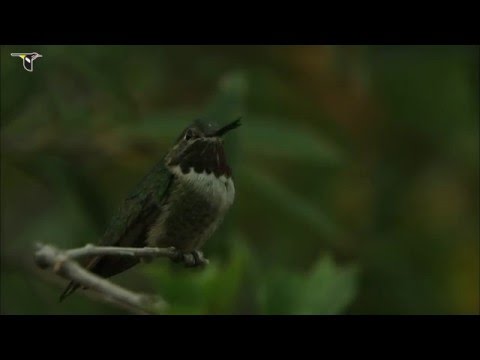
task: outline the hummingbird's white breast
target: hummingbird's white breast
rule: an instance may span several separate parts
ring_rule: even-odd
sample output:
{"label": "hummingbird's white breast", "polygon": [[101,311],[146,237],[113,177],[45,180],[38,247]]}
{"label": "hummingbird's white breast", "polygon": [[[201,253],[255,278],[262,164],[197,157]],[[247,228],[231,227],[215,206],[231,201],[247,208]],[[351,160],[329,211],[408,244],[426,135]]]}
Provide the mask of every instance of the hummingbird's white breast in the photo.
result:
{"label": "hummingbird's white breast", "polygon": [[[168,168],[175,177],[176,184],[169,197],[172,200],[166,200],[162,207],[161,213],[151,230],[146,242],[151,246],[173,246],[180,247],[187,251],[199,249],[218,227],[223,220],[226,213],[233,203],[235,196],[235,188],[232,178],[223,175],[218,177],[212,172],[208,174],[207,172],[198,173],[192,168],[185,174],[178,165]],[[169,227],[173,222],[176,226],[180,223],[184,224],[182,231],[176,231],[175,234],[178,239],[174,241],[171,238],[172,231]],[[185,231],[185,235],[179,235]]]}
{"label": "hummingbird's white breast", "polygon": [[213,173],[208,174],[205,172],[197,173],[191,168],[189,172],[184,174],[178,166],[172,169],[172,172],[188,186],[205,196],[210,201],[214,202],[218,207],[220,211],[226,212],[233,203],[235,195],[235,189],[234,184],[231,178],[224,175],[218,177]]}

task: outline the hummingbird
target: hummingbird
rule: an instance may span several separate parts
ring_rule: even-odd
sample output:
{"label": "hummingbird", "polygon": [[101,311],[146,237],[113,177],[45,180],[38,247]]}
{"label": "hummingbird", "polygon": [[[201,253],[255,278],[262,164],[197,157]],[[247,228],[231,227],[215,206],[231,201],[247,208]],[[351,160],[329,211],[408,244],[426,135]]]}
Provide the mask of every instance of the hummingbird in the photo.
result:
{"label": "hummingbird", "polygon": [[[173,260],[177,262],[184,262],[187,267],[204,266],[208,261],[203,255],[201,248],[216,230],[234,201],[235,189],[231,170],[226,159],[223,136],[231,130],[241,126],[240,118],[221,128],[207,121],[197,120],[184,129],[174,144],[161,161],[157,163],[126,198],[98,243],[101,246],[138,247],[173,247],[177,250],[178,258]],[[140,260],[136,258],[107,256],[95,256],[85,267],[90,271],[105,278],[110,277],[125,271],[136,265]],[[71,281],[60,297],[61,301],[78,289],[80,285]]]}

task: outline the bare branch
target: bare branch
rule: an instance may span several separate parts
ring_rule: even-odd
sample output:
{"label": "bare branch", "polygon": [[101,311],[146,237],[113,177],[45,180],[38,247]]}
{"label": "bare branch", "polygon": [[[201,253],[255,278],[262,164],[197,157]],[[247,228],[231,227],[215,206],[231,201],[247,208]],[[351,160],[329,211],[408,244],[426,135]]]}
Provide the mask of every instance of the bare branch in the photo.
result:
{"label": "bare branch", "polygon": [[116,247],[105,247],[89,244],[81,248],[67,250],[63,253],[68,257],[73,259],[91,256],[102,256],[100,255],[119,256],[136,257],[138,258],[149,259],[157,257],[165,257],[174,258],[179,255],[174,248],[164,248],[146,247],[142,248]]}
{"label": "bare branch", "polygon": [[36,265],[43,269],[51,269],[60,276],[73,281],[81,285],[94,290],[107,300],[114,303],[126,306],[137,312],[156,313],[164,311],[168,304],[160,297],[136,293],[121,287],[109,281],[90,272],[78,264],[75,259],[92,256],[106,255],[111,256],[126,256],[135,257],[143,259],[151,259],[157,257],[166,257],[174,259],[179,255],[174,248],[136,248],[104,247],[89,245],[81,248],[62,251],[50,245],[46,245],[38,244],[35,254]]}

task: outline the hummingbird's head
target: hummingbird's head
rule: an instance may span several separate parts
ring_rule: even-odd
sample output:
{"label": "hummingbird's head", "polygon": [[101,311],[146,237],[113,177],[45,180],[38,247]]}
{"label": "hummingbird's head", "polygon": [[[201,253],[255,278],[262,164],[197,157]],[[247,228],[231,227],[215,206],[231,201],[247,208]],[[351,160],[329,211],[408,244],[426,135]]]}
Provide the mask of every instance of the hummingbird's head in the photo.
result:
{"label": "hummingbird's head", "polygon": [[178,167],[185,174],[194,171],[198,173],[214,174],[218,177],[222,176],[231,177],[231,171],[226,160],[223,143],[223,137],[227,132],[240,126],[240,118],[222,127],[219,127],[212,123],[200,120],[196,120],[182,132],[176,143],[167,155],[165,160],[167,167],[171,168]]}

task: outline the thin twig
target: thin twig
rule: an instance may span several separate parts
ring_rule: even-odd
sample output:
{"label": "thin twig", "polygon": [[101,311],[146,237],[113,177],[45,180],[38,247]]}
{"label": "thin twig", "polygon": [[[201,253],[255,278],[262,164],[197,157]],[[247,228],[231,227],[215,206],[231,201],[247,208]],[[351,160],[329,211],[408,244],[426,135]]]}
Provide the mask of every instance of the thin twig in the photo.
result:
{"label": "thin twig", "polygon": [[81,248],[73,249],[64,251],[65,256],[73,259],[92,256],[100,256],[104,255],[115,256],[122,256],[142,258],[146,259],[158,257],[165,257],[174,258],[179,255],[174,248],[162,248],[148,247],[140,248],[96,246],[91,244],[88,244]]}
{"label": "thin twig", "polygon": [[56,273],[61,276],[93,290],[100,294],[107,300],[114,303],[120,303],[138,312],[139,310],[148,313],[156,313],[164,311],[168,304],[159,296],[153,296],[132,292],[90,272],[78,264],[75,259],[92,256],[106,255],[109,256],[126,256],[135,257],[143,259],[150,259],[156,257],[167,257],[173,259],[179,255],[174,248],[137,248],[103,247],[90,245],[80,248],[62,251],[50,245],[38,244],[35,254],[36,265],[44,269],[50,268]]}

